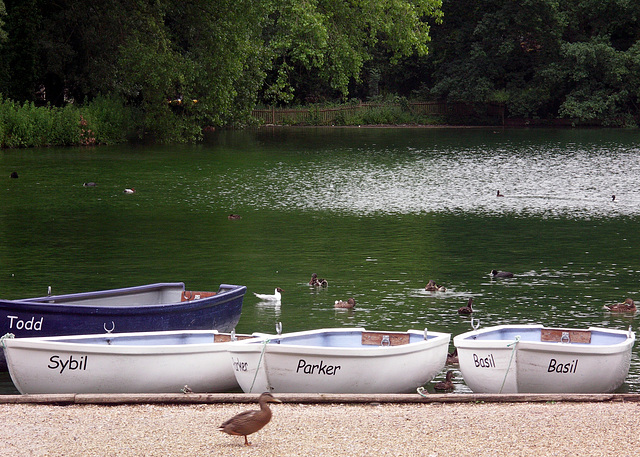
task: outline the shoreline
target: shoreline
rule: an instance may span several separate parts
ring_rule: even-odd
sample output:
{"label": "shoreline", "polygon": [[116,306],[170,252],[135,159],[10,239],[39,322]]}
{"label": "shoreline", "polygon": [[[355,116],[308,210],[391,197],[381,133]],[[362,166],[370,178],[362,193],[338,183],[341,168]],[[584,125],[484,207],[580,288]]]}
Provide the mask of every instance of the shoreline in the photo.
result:
{"label": "shoreline", "polygon": [[[284,403],[307,404],[358,404],[362,405],[373,404],[423,404],[436,403],[441,404],[490,403],[621,403],[640,403],[640,393],[570,394],[566,393],[538,394],[505,394],[443,393],[432,394],[424,392],[424,395],[416,394],[342,394],[320,393],[289,393],[273,394]],[[182,405],[186,404],[255,403],[259,393],[171,393],[155,394],[151,393],[111,394],[72,394],[50,394],[0,395],[0,405],[21,404],[50,405],[122,405],[145,404]]]}
{"label": "shoreline", "polygon": [[[438,401],[411,403],[333,403],[307,404],[293,401],[293,394],[274,395],[290,401],[270,406],[274,416],[269,424],[248,438],[253,446],[245,447],[243,437],[227,435],[216,430],[221,423],[241,411],[256,409],[256,394],[251,394],[252,403],[174,404],[69,404],[63,405],[26,403],[0,404],[0,417],[5,425],[0,432],[0,455],[53,456],[210,456],[222,454],[226,456],[369,456],[373,455],[414,456],[549,456],[553,455],[634,456],[640,447],[640,401],[523,402],[488,403],[484,402],[449,403]],[[248,397],[238,393],[239,398],[249,401]]]}

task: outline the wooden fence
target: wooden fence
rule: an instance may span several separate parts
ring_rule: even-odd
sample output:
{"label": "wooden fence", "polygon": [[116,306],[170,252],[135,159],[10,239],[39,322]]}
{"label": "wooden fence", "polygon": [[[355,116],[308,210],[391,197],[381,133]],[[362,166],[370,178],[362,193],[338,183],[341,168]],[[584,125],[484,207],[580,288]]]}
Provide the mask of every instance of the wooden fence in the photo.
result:
{"label": "wooden fence", "polygon": [[[257,109],[252,111],[252,116],[264,124],[278,125],[301,124],[330,125],[335,123],[338,118],[347,118],[383,107],[400,107],[400,104],[388,104],[363,103],[356,105],[348,105],[331,108],[321,108],[315,107],[304,109],[289,109],[283,108]],[[434,102],[412,102],[407,104],[409,111],[414,115],[431,115],[469,117],[475,114],[491,118],[497,118],[497,123],[504,124],[504,105],[488,103],[484,104],[458,103]]]}

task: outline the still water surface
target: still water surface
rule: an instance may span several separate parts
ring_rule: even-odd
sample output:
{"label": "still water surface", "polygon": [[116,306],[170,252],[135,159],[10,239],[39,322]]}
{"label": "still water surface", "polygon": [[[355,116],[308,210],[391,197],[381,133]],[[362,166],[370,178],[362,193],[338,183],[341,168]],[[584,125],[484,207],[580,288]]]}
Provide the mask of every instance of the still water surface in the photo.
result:
{"label": "still water surface", "polygon": [[[271,331],[280,320],[285,332],[324,327],[364,326],[373,329],[403,330],[414,328],[450,332],[452,336],[470,329],[469,321],[456,312],[472,296],[482,326],[510,323],[540,323],[550,326],[603,326],[638,331],[638,316],[612,315],[602,307],[631,297],[640,302],[640,188],[640,132],[627,130],[358,129],[307,129],[220,132],[205,145],[0,151],[0,296],[12,299],[45,294],[48,285],[60,294],[162,281],[184,281],[189,289],[216,289],[219,283],[238,283],[249,287],[238,332]],[[630,374],[621,391],[640,392],[640,348],[634,347]],[[252,293],[271,293],[277,285],[285,290],[281,306],[260,302]],[[306,285],[312,272],[329,280],[329,288],[317,291]],[[488,274],[492,268],[514,271],[515,279],[493,282]],[[334,310],[333,301],[353,297],[358,301],[355,311]],[[423,289],[429,278],[448,287],[447,293],[430,293]],[[469,392],[457,371],[457,392]],[[14,391],[5,374],[2,391]],[[124,187],[136,187],[135,195],[123,194]],[[81,186],[86,181],[97,181],[95,189]],[[241,220],[227,220],[229,213],[241,214]],[[10,172],[17,171],[20,179],[9,179]]]}

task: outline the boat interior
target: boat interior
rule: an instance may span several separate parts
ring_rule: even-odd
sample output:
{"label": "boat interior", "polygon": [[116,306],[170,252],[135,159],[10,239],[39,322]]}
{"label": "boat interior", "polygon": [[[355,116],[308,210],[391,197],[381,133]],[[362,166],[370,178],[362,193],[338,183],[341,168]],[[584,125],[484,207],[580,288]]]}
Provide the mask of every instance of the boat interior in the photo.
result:
{"label": "boat interior", "polygon": [[496,328],[495,330],[485,331],[470,334],[465,340],[475,340],[486,341],[490,340],[509,341],[515,341],[517,337],[520,341],[580,344],[607,345],[612,345],[619,344],[627,340],[628,336],[628,332],[618,332],[606,331],[593,328],[587,330],[556,328],[545,328],[538,326],[532,326],[528,327],[510,327]]}
{"label": "boat interior", "polygon": [[216,292],[199,292],[185,291],[184,283],[161,283],[127,288],[88,292],[74,294],[56,295],[20,300],[31,302],[105,307],[142,306],[147,306],[176,303],[195,300],[216,295]]}

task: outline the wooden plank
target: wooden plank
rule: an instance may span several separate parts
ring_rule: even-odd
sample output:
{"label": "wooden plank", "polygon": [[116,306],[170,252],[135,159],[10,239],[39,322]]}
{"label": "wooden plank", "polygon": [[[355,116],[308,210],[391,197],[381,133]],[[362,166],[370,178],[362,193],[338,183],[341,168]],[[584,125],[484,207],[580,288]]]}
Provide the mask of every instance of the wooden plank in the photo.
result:
{"label": "wooden plank", "polygon": [[[225,333],[220,334],[220,333],[214,335],[214,343],[230,342],[231,341],[231,334]],[[250,335],[235,335],[236,340],[242,340],[252,338],[252,336]]]}
{"label": "wooden plank", "polygon": [[578,343],[590,344],[591,340],[591,331],[587,330],[577,330],[555,329],[541,329],[541,341],[544,342]]}
{"label": "wooden plank", "polygon": [[393,346],[409,344],[410,340],[410,334],[403,332],[362,332],[362,344],[365,345],[388,346]]}
{"label": "wooden plank", "polygon": [[199,299],[206,298],[213,296],[217,294],[216,292],[198,291],[183,291],[181,298],[181,302],[195,300]]}
{"label": "wooden plank", "polygon": [[[275,393],[274,396],[285,403],[327,404],[332,403],[346,404],[371,403],[502,403],[537,402],[543,403],[556,402],[640,402],[640,394],[483,394],[426,394],[422,396],[416,393],[410,394],[357,394]],[[258,393],[249,394],[237,393],[177,393],[174,394],[75,394],[75,404],[152,404],[156,403],[167,404],[211,403],[256,403]],[[20,403],[54,403],[46,400],[44,395],[37,396],[25,395],[20,397]],[[14,399],[2,398],[11,396],[0,396],[0,403],[15,403]]]}

